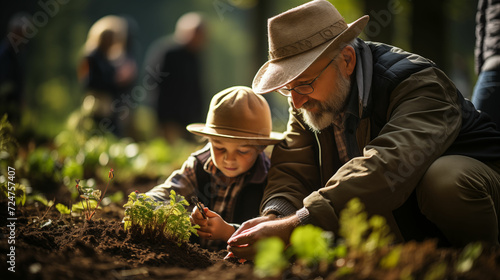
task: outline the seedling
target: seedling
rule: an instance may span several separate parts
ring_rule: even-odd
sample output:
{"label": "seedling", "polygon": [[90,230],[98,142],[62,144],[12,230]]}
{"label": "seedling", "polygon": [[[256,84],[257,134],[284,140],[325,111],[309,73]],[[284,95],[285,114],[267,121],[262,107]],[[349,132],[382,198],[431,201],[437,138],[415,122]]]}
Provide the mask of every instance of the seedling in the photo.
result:
{"label": "seedling", "polygon": [[192,234],[197,235],[197,231],[198,225],[192,225],[190,221],[189,214],[185,208],[190,205],[182,196],[178,195],[172,190],[169,197],[170,199],[168,203],[159,202],[144,194],[137,192],[132,192],[129,196],[128,202],[124,206],[125,210],[124,229],[129,230],[134,234],[139,235],[144,235],[152,239],[159,240],[171,240],[180,245],[184,242],[187,242]]}
{"label": "seedling", "polygon": [[340,227],[339,233],[344,239],[346,244],[349,249],[359,252],[371,254],[378,249],[385,247],[392,243],[393,237],[385,220],[382,216],[374,215],[368,220],[367,214],[364,210],[364,206],[358,198],[353,198],[348,203],[346,208],[341,212],[339,221]]}
{"label": "seedling", "polygon": [[254,270],[256,275],[261,278],[268,277],[275,277],[279,276],[282,272],[288,265],[288,261],[283,253],[285,246],[284,242],[278,237],[272,237],[261,240],[256,243],[257,249],[257,253],[255,259],[255,266]]}
{"label": "seedling", "polygon": [[24,185],[17,183],[13,185],[10,185],[9,181],[4,181],[4,182],[0,184],[0,199],[5,200],[15,201],[15,205],[19,205],[24,206],[24,205],[26,201],[26,189]]}
{"label": "seedling", "polygon": [[[80,180],[75,180],[76,184],[75,188],[77,189],[80,196],[83,200],[80,201],[86,220],[89,221],[91,220],[103,199],[108,188],[110,182],[114,177],[114,170],[110,169],[108,176],[108,181],[104,190],[101,194],[101,191],[92,187],[86,186],[79,186]],[[98,201],[97,204],[92,203],[92,201]]]}
{"label": "seedling", "polygon": [[298,227],[292,232],[290,239],[291,246],[290,249],[293,254],[297,256],[298,260],[306,265],[311,265],[323,261],[330,261],[330,256],[332,256],[332,251],[330,247],[333,240],[333,234],[324,231],[320,228],[309,224]]}
{"label": "seedling", "polygon": [[14,135],[14,130],[12,125],[7,119],[7,114],[4,114],[0,119],[0,159],[5,160],[3,159],[13,160],[16,154],[17,154],[17,150],[19,145]]}
{"label": "seedling", "polygon": [[465,247],[460,255],[456,265],[455,267],[455,271],[459,273],[465,273],[469,271],[473,266],[474,263],[481,254],[483,250],[483,247],[480,242],[475,242],[469,244]]}
{"label": "seedling", "polygon": [[[326,271],[326,267],[334,260],[349,257],[350,253],[373,255],[377,250],[388,246],[393,238],[383,217],[374,215],[369,220],[363,206],[359,199],[355,198],[348,202],[347,206],[340,214],[339,224],[340,228],[340,235],[344,240],[332,247],[333,235],[313,225],[298,226],[292,233],[290,239],[290,245],[286,249],[281,240],[275,239],[267,241],[263,240],[257,244],[257,254],[255,260],[255,274],[262,276],[276,276],[286,268],[286,260],[295,259],[295,266],[310,268],[314,266],[320,271]],[[395,250],[382,262],[385,267],[395,266],[399,258],[400,250]],[[351,267],[341,266],[337,268],[336,275],[341,276],[351,273]],[[271,246],[275,252],[269,252]]]}
{"label": "seedling", "polygon": [[71,214],[71,210],[66,206],[63,204],[59,203],[55,205],[56,209],[60,212],[62,218],[63,215],[67,215]]}

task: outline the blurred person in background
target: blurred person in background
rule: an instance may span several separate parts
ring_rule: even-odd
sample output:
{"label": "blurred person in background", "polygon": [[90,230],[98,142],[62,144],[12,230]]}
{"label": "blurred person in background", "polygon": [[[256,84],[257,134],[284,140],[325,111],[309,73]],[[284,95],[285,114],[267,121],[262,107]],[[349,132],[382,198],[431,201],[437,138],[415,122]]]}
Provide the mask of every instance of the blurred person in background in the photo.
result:
{"label": "blurred person in background", "polygon": [[492,0],[479,0],[478,3],[476,18],[476,34],[475,57],[475,70],[478,75],[478,79],[475,86],[472,101],[476,108],[490,115],[497,126],[497,129],[500,129],[500,2]]}
{"label": "blurred person in background", "polygon": [[204,118],[200,53],[205,45],[206,24],[201,14],[194,12],[190,12],[180,17],[177,21],[174,34],[163,37],[152,43],[146,55],[145,67],[146,75],[153,75],[158,85],[150,90],[150,96],[157,115],[160,135],[164,136],[169,142],[173,142],[180,137],[191,141],[191,137],[185,130],[185,126],[194,122],[201,122]]}
{"label": "blurred person in background", "polygon": [[91,108],[94,121],[97,129],[103,132],[107,131],[112,133],[119,137],[124,135],[124,126],[123,121],[126,116],[121,114],[125,111],[122,106],[126,104],[123,100],[125,100],[136,80],[137,74],[137,68],[135,59],[128,55],[127,48],[128,24],[126,19],[113,15],[109,15],[102,18],[95,22],[89,31],[87,40],[84,46],[84,56],[78,68],[78,77],[85,89],[85,98],[84,103]]}

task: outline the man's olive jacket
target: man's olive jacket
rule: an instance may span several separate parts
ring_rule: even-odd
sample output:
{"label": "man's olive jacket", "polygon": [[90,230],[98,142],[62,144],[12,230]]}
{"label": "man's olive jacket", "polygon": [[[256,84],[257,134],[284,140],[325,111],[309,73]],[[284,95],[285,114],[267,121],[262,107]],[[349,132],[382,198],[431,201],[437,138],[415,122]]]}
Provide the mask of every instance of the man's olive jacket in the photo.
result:
{"label": "man's olive jacket", "polygon": [[[346,109],[345,134],[350,161],[342,165],[339,159],[332,125],[314,134],[303,121],[300,112],[290,107],[290,118],[287,126],[286,139],[274,148],[271,159],[272,164],[260,211],[266,212],[266,206],[274,199],[285,199],[296,210],[305,206],[309,212],[309,222],[328,230],[337,231],[339,213],[352,197],[359,197],[368,213],[383,215],[394,230],[391,212],[401,206],[413,191],[426,170],[437,158],[446,155],[464,155],[484,161],[500,160],[500,134],[486,116],[477,111],[469,101],[464,99],[451,80],[429,60],[388,45],[359,41],[361,47],[356,47],[357,61],[361,59],[363,46],[372,56],[371,82],[369,86],[369,94],[365,106],[357,94],[358,89],[355,76]],[[363,77],[364,82],[371,80]]]}

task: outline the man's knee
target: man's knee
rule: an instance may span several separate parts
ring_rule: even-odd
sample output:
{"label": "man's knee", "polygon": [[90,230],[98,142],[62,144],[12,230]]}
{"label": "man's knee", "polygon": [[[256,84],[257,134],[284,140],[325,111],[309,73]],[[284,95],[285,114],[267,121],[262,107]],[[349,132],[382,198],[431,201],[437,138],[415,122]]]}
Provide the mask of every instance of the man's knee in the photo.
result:
{"label": "man's knee", "polygon": [[442,157],[437,159],[428,169],[422,178],[416,189],[419,201],[422,199],[429,199],[439,201],[443,201],[443,199],[448,199],[460,189],[459,185],[467,185],[467,179],[464,173],[465,167],[461,161],[454,161],[455,157],[449,157]]}
{"label": "man's knee", "polygon": [[487,187],[490,183],[488,181],[488,174],[482,171],[484,164],[474,159],[462,156],[445,156],[439,158],[430,166],[418,185],[416,191],[419,204],[423,212],[439,209],[439,211],[450,212],[456,211],[455,207],[460,207],[461,201],[469,199],[479,199],[488,196]]}
{"label": "man's knee", "polygon": [[498,223],[497,219],[498,205],[498,189],[500,185],[499,175],[483,163],[472,158],[461,156],[446,156],[438,159],[431,165],[420,181],[416,189],[418,204],[422,213],[441,230],[452,244],[465,244],[470,241],[479,240],[496,242],[498,235]]}

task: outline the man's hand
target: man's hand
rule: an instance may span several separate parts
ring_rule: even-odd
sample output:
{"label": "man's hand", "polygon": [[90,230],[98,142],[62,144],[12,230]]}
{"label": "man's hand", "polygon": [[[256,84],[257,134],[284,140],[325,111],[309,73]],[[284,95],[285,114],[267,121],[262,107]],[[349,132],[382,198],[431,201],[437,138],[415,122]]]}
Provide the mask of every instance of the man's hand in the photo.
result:
{"label": "man's hand", "polygon": [[231,237],[228,241],[228,250],[231,252],[230,255],[245,259],[253,259],[256,252],[255,243],[260,239],[272,236],[279,236],[287,245],[293,229],[300,223],[298,218],[295,214],[282,219],[274,219],[267,217],[261,217],[247,221],[243,224],[246,228],[241,228],[236,232]]}
{"label": "man's hand", "polygon": [[233,236],[235,236],[246,230],[255,226],[263,222],[272,220],[276,219],[276,215],[272,214],[264,216],[254,218],[243,223],[237,231],[233,233]]}

